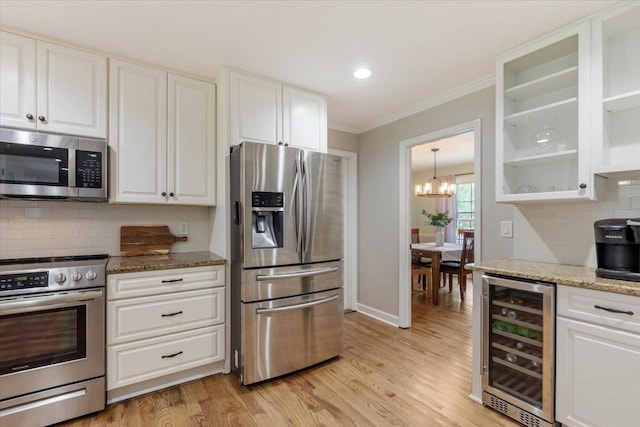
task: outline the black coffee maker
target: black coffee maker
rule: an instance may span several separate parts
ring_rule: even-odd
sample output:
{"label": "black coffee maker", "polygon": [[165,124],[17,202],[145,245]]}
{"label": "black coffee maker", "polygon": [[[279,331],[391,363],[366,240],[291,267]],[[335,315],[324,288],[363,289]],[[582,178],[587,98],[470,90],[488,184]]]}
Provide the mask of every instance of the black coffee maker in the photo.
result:
{"label": "black coffee maker", "polygon": [[596,221],[594,226],[598,268],[596,270],[596,276],[600,277],[640,282],[640,218],[634,219],[621,219],[616,218]]}

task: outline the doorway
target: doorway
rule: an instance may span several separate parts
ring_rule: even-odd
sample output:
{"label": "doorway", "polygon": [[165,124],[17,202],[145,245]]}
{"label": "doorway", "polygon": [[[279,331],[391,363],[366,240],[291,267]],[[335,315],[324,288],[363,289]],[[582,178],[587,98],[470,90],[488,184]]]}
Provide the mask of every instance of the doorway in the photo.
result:
{"label": "doorway", "polygon": [[481,260],[481,166],[480,158],[481,147],[481,119],[464,123],[437,131],[417,136],[400,142],[399,146],[400,194],[399,214],[399,326],[403,328],[411,327],[411,290],[412,284],[411,271],[410,230],[415,222],[415,214],[413,205],[414,191],[412,173],[412,149],[417,146],[431,143],[466,133],[473,133],[474,164],[473,168],[474,178],[474,195],[473,199],[475,216],[475,260]]}

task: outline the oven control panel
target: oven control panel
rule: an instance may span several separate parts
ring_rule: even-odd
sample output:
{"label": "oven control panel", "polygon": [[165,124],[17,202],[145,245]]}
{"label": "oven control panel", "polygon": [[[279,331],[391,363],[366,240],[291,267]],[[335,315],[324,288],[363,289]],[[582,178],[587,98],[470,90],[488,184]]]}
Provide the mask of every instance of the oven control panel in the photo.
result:
{"label": "oven control panel", "polygon": [[35,273],[28,273],[12,274],[0,275],[0,291],[9,291],[33,288],[47,288],[49,281],[49,272],[37,272]]}

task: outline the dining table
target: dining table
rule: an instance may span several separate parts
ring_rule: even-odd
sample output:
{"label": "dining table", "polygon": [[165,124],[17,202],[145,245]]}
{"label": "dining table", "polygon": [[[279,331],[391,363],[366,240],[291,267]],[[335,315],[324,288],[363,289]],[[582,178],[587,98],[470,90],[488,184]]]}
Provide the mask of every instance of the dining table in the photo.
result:
{"label": "dining table", "polygon": [[460,261],[463,247],[459,244],[446,242],[441,246],[436,246],[436,242],[429,242],[425,243],[411,243],[412,257],[430,258],[432,266],[431,269],[432,281],[431,279],[432,304],[437,306],[440,283],[440,261]]}

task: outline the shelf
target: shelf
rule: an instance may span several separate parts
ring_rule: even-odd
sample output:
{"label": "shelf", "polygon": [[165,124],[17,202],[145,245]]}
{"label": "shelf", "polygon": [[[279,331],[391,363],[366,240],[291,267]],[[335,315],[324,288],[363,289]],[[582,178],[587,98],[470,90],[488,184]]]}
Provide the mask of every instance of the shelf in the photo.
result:
{"label": "shelf", "polygon": [[577,85],[578,81],[578,67],[574,66],[569,68],[513,87],[504,91],[504,96],[513,101],[518,101],[536,96],[541,94],[553,92],[557,90],[563,89],[569,86]]}
{"label": "shelf", "polygon": [[518,365],[514,363],[511,363],[507,361],[494,356],[492,359],[493,362],[497,363],[506,367],[522,373],[530,376],[537,379],[542,379],[542,375],[539,373]]}
{"label": "shelf", "polygon": [[540,405],[542,401],[542,379],[535,379],[528,376],[499,367],[499,369],[495,369],[493,373],[494,378],[489,385],[509,392],[527,402],[533,402],[538,405]]}
{"label": "shelf", "polygon": [[570,150],[565,150],[556,152],[537,155],[532,156],[520,157],[505,161],[503,165],[520,166],[527,166],[539,164],[547,164],[553,161],[562,161],[571,159],[577,156],[577,149],[572,149]]}
{"label": "shelf", "polygon": [[514,126],[535,122],[548,123],[559,118],[557,117],[565,114],[574,113],[577,115],[577,105],[578,107],[577,96],[569,99],[546,105],[532,109],[520,112],[504,117],[504,123]]}
{"label": "shelf", "polygon": [[492,318],[498,320],[518,326],[530,329],[534,331],[542,332],[542,320],[539,316],[531,315],[523,315],[523,318],[513,319],[508,318],[508,317],[496,314],[493,314]]}
{"label": "shelf", "polygon": [[494,342],[491,346],[495,348],[503,351],[507,353],[511,353],[521,358],[527,359],[529,361],[538,363],[542,366],[542,358],[536,356],[519,350],[516,348],[511,348],[503,344],[498,343]]}
{"label": "shelf", "polygon": [[631,109],[640,107],[640,90],[630,92],[615,96],[607,98],[603,100],[603,107],[605,111],[612,112],[619,112]]}
{"label": "shelf", "polygon": [[542,309],[538,308],[540,304],[534,302],[533,304],[529,303],[527,304],[529,305],[513,303],[495,299],[491,302],[496,306],[499,306],[515,310],[527,312],[533,314],[539,315],[543,315]]}
{"label": "shelf", "polygon": [[515,340],[520,341],[524,343],[536,346],[542,348],[542,343],[540,336],[540,340],[533,339],[525,337],[520,335],[507,332],[495,329],[492,329],[491,333],[494,335],[498,335]]}

